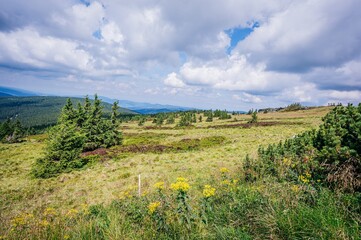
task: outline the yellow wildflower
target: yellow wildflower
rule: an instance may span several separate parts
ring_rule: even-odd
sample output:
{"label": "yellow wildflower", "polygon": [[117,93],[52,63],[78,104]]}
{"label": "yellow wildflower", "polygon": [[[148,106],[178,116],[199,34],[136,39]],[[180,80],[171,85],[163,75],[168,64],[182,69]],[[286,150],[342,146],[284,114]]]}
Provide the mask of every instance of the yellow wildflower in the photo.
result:
{"label": "yellow wildflower", "polygon": [[177,180],[177,182],[186,182],[189,180],[186,178],[182,177],[178,177]]}
{"label": "yellow wildflower", "polygon": [[56,215],[57,214],[55,209],[51,207],[49,207],[45,209],[43,215],[47,216],[52,215]]}
{"label": "yellow wildflower", "polygon": [[226,179],[226,180],[221,181],[221,185],[229,185],[232,183],[230,181]]}
{"label": "yellow wildflower", "polygon": [[220,167],[220,172],[223,174],[230,172],[228,171],[230,170],[224,167],[222,167],[221,169]]}
{"label": "yellow wildflower", "polygon": [[190,185],[187,182],[183,181],[177,181],[176,183],[172,183],[170,187],[172,190],[186,192],[190,189]]}
{"label": "yellow wildflower", "polygon": [[157,190],[161,190],[164,189],[164,182],[156,182],[158,183],[154,184],[154,186]]}
{"label": "yellow wildflower", "polygon": [[304,175],[300,175],[299,178],[300,181],[306,184],[309,183],[310,180],[306,177]]}
{"label": "yellow wildflower", "polygon": [[298,193],[300,189],[298,185],[292,185],[291,190],[296,193]]}
{"label": "yellow wildflower", "polygon": [[11,220],[12,226],[15,227],[25,225],[32,219],[34,218],[34,215],[33,214],[23,213]]}
{"label": "yellow wildflower", "polygon": [[212,187],[210,186],[212,185],[205,185],[203,191],[203,196],[206,198],[208,198],[215,195],[215,193],[216,189]]}
{"label": "yellow wildflower", "polygon": [[45,219],[39,222],[40,226],[45,227],[46,227],[50,225],[49,222]]}
{"label": "yellow wildflower", "polygon": [[290,159],[285,157],[283,160],[283,164],[287,166],[290,166],[291,164],[291,160]]}
{"label": "yellow wildflower", "polygon": [[63,239],[64,238],[65,239],[69,239],[71,237],[68,235],[64,235]]}
{"label": "yellow wildflower", "polygon": [[153,214],[157,209],[160,205],[161,204],[158,200],[157,202],[153,202],[148,205],[148,209],[150,214]]}
{"label": "yellow wildflower", "polygon": [[67,213],[66,216],[70,218],[74,218],[78,213],[78,210],[74,209],[70,209]]}

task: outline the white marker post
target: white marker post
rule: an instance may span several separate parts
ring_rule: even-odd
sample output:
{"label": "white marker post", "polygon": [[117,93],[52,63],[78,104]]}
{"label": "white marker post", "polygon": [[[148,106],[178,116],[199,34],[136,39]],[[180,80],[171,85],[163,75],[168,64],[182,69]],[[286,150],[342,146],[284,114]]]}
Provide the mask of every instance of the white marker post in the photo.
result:
{"label": "white marker post", "polygon": [[141,176],[139,173],[138,178],[138,195],[140,198],[141,194]]}

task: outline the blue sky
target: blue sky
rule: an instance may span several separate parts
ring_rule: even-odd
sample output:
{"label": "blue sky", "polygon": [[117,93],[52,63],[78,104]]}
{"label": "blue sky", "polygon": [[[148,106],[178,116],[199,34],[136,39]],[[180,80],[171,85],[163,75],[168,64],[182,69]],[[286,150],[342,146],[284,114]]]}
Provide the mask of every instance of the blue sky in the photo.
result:
{"label": "blue sky", "polygon": [[244,0],[234,1],[230,0],[216,1],[195,0],[186,4],[181,0],[172,1],[74,0],[52,0],[12,1],[0,0],[0,86],[14,87],[31,91],[63,96],[94,94],[120,99],[203,108],[217,108],[235,110],[282,106],[297,102],[307,105],[325,105],[329,102],[356,103],[361,102],[361,24],[361,16],[358,11],[361,5],[359,0],[309,0],[305,1],[287,0],[270,1],[266,0],[250,1]]}

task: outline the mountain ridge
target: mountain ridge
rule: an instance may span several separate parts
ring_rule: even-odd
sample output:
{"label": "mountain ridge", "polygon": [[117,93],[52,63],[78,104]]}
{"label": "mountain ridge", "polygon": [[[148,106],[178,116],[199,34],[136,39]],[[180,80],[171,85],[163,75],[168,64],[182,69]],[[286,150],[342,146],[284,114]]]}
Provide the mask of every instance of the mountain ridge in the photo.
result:
{"label": "mountain ridge", "polygon": [[[186,107],[170,105],[159,104],[155,103],[139,102],[127,100],[122,100],[108,97],[104,96],[98,96],[102,101],[111,104],[116,101],[119,102],[120,107],[128,109],[141,114],[153,114],[167,112],[185,111],[190,110],[194,110],[195,108]],[[35,96],[50,96],[46,94],[37,93],[25,90],[14,88],[4,87],[0,86],[0,97],[17,97],[30,96],[28,97]],[[83,98],[83,96],[67,96],[71,98],[73,97],[76,98]],[[93,98],[93,95],[88,97]],[[62,95],[58,97],[63,97]]]}

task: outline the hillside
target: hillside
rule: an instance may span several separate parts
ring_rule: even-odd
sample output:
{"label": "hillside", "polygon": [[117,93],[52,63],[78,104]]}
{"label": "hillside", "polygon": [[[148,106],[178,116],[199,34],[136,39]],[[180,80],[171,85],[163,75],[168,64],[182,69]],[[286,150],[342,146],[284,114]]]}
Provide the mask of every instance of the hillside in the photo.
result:
{"label": "hillside", "polygon": [[[123,106],[125,113],[127,108],[128,109],[136,113],[145,114],[152,114],[168,112],[172,112],[192,110],[193,108],[177,106],[169,105],[158,104],[143,102],[138,102],[126,100],[121,100],[104,96],[98,96],[105,103],[113,104],[117,100],[122,108]],[[12,88],[0,86],[0,97],[24,97],[43,96],[47,96],[47,93],[36,93],[22,89]],[[73,98],[81,98],[77,96],[73,96]],[[88,97],[93,98],[93,95]]]}
{"label": "hillside", "polygon": [[[26,239],[30,236],[35,239],[179,239],[183,236],[188,239],[358,239],[359,226],[356,220],[359,207],[357,195],[340,195],[329,190],[317,181],[313,182],[307,174],[288,180],[271,177],[250,180],[246,177],[254,172],[244,172],[249,164],[245,159],[247,155],[254,159],[257,155],[259,146],[266,147],[270,144],[291,138],[310,129],[317,129],[331,108],[322,107],[302,111],[262,113],[258,114],[258,123],[249,125],[250,115],[233,115],[232,119],[224,120],[214,118],[213,122],[197,122],[188,127],[177,127],[179,116],[174,123],[156,127],[151,117],[140,127],[137,120],[121,124],[124,140],[122,145],[83,154],[82,158],[91,161],[85,168],[47,179],[37,179],[31,176],[30,171],[36,161],[44,155],[45,135],[28,136],[23,143],[9,144],[0,144],[1,153],[0,160],[0,234],[10,239]],[[283,158],[276,172],[288,173],[285,168],[293,165],[287,158]],[[141,177],[141,197],[138,196],[138,177],[139,173]]]}
{"label": "hillside", "polygon": [[[0,121],[4,121],[8,118],[13,118],[15,117],[19,119],[25,127],[32,127],[39,128],[55,124],[63,106],[64,107],[67,97],[38,96],[32,96],[30,97],[0,97]],[[104,113],[106,114],[110,112],[111,108],[111,104],[107,103],[102,103],[104,108]],[[130,110],[124,108],[120,108],[119,111],[122,114],[138,114]],[[75,106],[79,103],[83,103],[84,100],[80,98],[70,98]]]}

